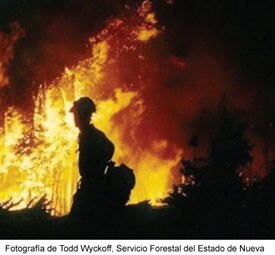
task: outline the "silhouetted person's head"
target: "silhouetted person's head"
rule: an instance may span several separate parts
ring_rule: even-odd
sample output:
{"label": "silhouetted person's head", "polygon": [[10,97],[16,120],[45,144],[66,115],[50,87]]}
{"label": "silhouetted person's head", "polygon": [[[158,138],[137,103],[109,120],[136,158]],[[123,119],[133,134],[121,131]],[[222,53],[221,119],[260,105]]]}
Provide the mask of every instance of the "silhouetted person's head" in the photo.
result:
{"label": "silhouetted person's head", "polygon": [[92,114],[93,113],[96,111],[96,106],[92,99],[91,99],[88,97],[81,97],[76,101],[74,102],[72,107],[70,111],[71,112],[75,115],[74,116],[75,125],[81,130],[85,129],[85,127],[89,126]]}

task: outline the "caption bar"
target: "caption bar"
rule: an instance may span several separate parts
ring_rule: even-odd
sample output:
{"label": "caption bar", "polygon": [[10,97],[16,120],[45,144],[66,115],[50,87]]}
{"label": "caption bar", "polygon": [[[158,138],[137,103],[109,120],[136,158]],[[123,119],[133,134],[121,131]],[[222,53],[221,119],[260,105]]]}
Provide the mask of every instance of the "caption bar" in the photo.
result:
{"label": "caption bar", "polygon": [[46,255],[59,254],[69,254],[73,255],[82,254],[103,254],[108,255],[125,254],[129,255],[133,254],[157,254],[161,255],[166,254],[194,254],[192,255],[201,254],[199,255],[208,254],[252,254],[275,255],[275,240],[0,240],[0,255],[30,254],[34,255],[42,254]]}

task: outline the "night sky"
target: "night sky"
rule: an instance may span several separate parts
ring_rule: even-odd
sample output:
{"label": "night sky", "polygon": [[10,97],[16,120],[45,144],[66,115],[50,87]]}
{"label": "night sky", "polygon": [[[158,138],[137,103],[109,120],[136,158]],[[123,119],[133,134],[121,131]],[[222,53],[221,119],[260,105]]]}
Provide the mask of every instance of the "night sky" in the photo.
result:
{"label": "night sky", "polygon": [[[160,36],[161,43],[156,40],[155,45],[163,47],[163,55],[173,56],[178,60],[185,60],[191,66],[184,78],[177,74],[161,77],[167,82],[161,84],[177,91],[177,87],[183,86],[187,91],[192,90],[194,84],[205,83],[205,93],[203,97],[193,103],[200,102],[200,106],[188,105],[190,109],[194,106],[196,109],[189,121],[194,129],[202,130],[202,126],[207,124],[208,118],[198,124],[197,116],[199,107],[207,108],[209,104],[202,101],[213,101],[211,105],[217,105],[217,98],[226,93],[236,108],[248,123],[256,140],[268,140],[273,143],[274,139],[275,111],[274,90],[275,74],[273,69],[275,65],[275,31],[274,27],[275,11],[274,1],[268,0],[263,1],[233,0],[228,1],[210,0],[184,0],[168,1],[161,0],[153,2],[158,21],[165,27],[165,33]],[[40,83],[52,80],[62,72],[65,66],[72,66],[88,54],[86,45],[89,37],[102,29],[110,18],[123,15],[125,4],[137,5],[142,1],[125,1],[97,0],[89,1],[67,0],[0,0],[0,30],[9,34],[9,24],[15,20],[26,30],[26,35],[16,45],[14,58],[9,67],[11,82],[16,92],[21,94],[23,100],[16,102],[22,108],[29,106],[30,98],[30,91],[35,91]],[[224,79],[224,85],[218,92],[213,90],[206,77],[213,75],[213,69],[210,65],[216,65],[214,69],[218,74],[215,82],[220,82]],[[197,93],[195,89],[187,95],[191,99]],[[219,95],[212,98],[211,93]],[[205,96],[209,92],[209,98]],[[190,117],[184,116],[185,120]]]}

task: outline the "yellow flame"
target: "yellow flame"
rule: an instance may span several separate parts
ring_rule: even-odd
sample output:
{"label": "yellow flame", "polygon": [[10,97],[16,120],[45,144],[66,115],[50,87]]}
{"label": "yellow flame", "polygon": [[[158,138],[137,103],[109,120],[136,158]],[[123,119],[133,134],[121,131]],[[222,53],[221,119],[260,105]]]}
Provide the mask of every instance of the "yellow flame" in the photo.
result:
{"label": "yellow flame", "polygon": [[139,40],[145,42],[152,38],[155,38],[159,33],[159,31],[155,28],[148,29],[144,28],[141,28],[139,32],[137,37],[138,39]]}

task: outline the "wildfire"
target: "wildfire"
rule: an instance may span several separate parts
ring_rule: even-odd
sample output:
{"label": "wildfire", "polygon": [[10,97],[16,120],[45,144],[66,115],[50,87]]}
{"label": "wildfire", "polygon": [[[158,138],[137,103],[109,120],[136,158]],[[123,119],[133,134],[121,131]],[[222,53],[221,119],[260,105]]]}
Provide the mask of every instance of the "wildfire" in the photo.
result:
{"label": "wildfire", "polygon": [[[6,109],[4,117],[4,127],[1,134],[0,170],[1,180],[0,201],[5,201],[11,197],[14,202],[23,199],[16,209],[28,206],[30,202],[35,200],[46,194],[48,200],[52,201],[51,206],[55,215],[63,215],[69,212],[72,202],[72,198],[77,186],[78,179],[77,154],[77,131],[73,123],[73,118],[69,110],[74,100],[82,96],[88,96],[94,99],[97,105],[97,111],[93,118],[95,125],[104,132],[114,143],[116,148],[114,159],[118,164],[122,162],[134,169],[136,174],[136,186],[131,195],[130,204],[145,200],[151,200],[151,204],[156,204],[158,199],[166,196],[173,182],[171,171],[179,160],[182,151],[171,147],[167,140],[152,140],[145,149],[141,147],[136,135],[136,130],[147,108],[140,92],[142,88],[139,83],[138,73],[135,86],[120,79],[121,63],[131,55],[131,62],[139,61],[142,54],[142,45],[149,40],[158,36],[163,30],[159,25],[153,12],[151,2],[146,0],[139,9],[128,17],[120,18],[109,21],[106,27],[97,35],[90,39],[91,55],[81,61],[74,67],[66,68],[64,72],[50,84],[41,85],[35,100],[34,116],[25,116],[12,107]],[[168,159],[163,156],[163,152],[168,149],[175,152],[173,156]],[[0,61],[0,84],[3,72]]]}

